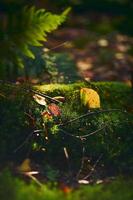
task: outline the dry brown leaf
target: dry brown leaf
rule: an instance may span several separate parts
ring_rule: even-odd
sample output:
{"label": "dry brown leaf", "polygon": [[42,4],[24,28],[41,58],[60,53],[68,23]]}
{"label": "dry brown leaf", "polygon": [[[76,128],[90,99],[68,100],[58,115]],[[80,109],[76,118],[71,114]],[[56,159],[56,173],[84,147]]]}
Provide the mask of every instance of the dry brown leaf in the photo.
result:
{"label": "dry brown leaf", "polygon": [[43,97],[37,94],[36,93],[33,97],[34,99],[38,104],[46,106],[47,104],[45,97]]}
{"label": "dry brown leaf", "polygon": [[31,171],[30,160],[29,158],[26,158],[18,168],[18,171],[21,172],[26,172]]}
{"label": "dry brown leaf", "polygon": [[57,97],[53,97],[53,99],[61,102],[65,102],[65,97],[59,96],[55,96]]}
{"label": "dry brown leaf", "polygon": [[59,106],[53,103],[52,103],[48,105],[48,108],[50,112],[53,116],[60,116],[61,115],[61,111]]}
{"label": "dry brown leaf", "polygon": [[46,118],[47,119],[52,119],[52,114],[50,112],[46,111],[45,111],[41,113],[42,117]]}

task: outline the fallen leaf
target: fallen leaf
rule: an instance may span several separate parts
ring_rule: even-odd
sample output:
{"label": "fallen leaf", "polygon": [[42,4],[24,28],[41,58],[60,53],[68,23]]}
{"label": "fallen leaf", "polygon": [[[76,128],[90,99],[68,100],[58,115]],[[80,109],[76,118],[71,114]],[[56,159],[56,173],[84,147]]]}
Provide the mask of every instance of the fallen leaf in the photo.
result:
{"label": "fallen leaf", "polygon": [[55,96],[57,97],[53,97],[53,99],[61,102],[65,102],[65,97],[59,96]]}
{"label": "fallen leaf", "polygon": [[82,88],[80,91],[80,97],[83,104],[89,108],[100,108],[100,99],[99,95],[95,90],[87,88]]}
{"label": "fallen leaf", "polygon": [[78,183],[81,184],[89,184],[89,182],[90,181],[86,180],[82,179],[84,180],[78,180]]}
{"label": "fallen leaf", "polygon": [[46,99],[45,101],[45,97],[43,97],[37,94],[36,93],[33,97],[34,99],[38,104],[46,106],[47,104]]}
{"label": "fallen leaf", "polygon": [[52,114],[50,112],[46,111],[45,111],[41,113],[42,116],[47,119],[52,119]]}
{"label": "fallen leaf", "polygon": [[18,168],[18,171],[22,172],[26,172],[31,171],[30,160],[29,158],[26,158]]}
{"label": "fallen leaf", "polygon": [[53,116],[60,116],[61,115],[61,111],[59,106],[53,103],[52,103],[48,105],[48,108],[50,112]]}

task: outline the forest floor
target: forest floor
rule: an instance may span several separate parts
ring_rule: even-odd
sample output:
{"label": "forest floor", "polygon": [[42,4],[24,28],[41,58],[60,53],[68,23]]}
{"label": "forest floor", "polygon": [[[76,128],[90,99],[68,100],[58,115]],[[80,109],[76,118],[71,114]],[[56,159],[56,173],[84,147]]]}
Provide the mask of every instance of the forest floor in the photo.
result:
{"label": "forest floor", "polygon": [[[67,52],[72,58],[76,64],[77,70],[81,77],[88,81],[90,80],[93,81],[122,81],[126,82],[130,84],[131,76],[131,71],[133,64],[132,58],[129,53],[129,50],[133,42],[132,38],[121,34],[114,30],[111,32],[105,34],[103,33],[97,33],[97,30],[92,30],[92,25],[87,24],[89,20],[88,21],[88,16],[84,15],[85,16],[74,16],[76,17],[71,16],[70,22],[68,22],[68,26],[62,27],[56,31],[48,37],[48,42],[46,43],[46,47],[53,52]],[[106,27],[106,19],[104,22]],[[100,28],[98,29],[104,29],[104,27]]]}
{"label": "forest floor", "polygon": [[[127,85],[122,83],[100,82],[98,83],[86,83],[64,84],[36,85],[30,90],[25,85],[7,84],[1,84],[0,105],[1,114],[0,121],[1,124],[0,129],[1,136],[0,145],[0,157],[2,161],[0,167],[0,199],[7,200],[30,200],[32,195],[32,199],[46,200],[65,199],[89,200],[99,199],[103,200],[108,199],[132,200],[133,194],[131,187],[132,183],[132,171],[133,167],[132,150],[132,138],[133,134],[132,123],[132,114],[133,110],[132,101],[132,89]],[[85,87],[95,89],[101,97],[101,108],[88,110],[83,104],[82,99],[80,99],[80,91]],[[53,102],[54,97],[61,97],[66,101],[62,102]],[[54,105],[52,121],[51,116],[47,109],[52,109]],[[8,167],[11,173],[4,169]],[[48,95],[45,100],[44,95]],[[43,106],[47,103],[47,107]],[[7,194],[10,192],[9,197]]]}
{"label": "forest floor", "polygon": [[[133,111],[132,100],[132,92],[131,87],[120,83],[112,83],[92,83],[92,85],[85,85],[86,83],[82,83],[71,85],[59,85],[59,84],[35,86],[31,93],[25,86],[17,85],[1,85],[1,91],[0,96],[1,100],[0,105],[1,114],[0,121],[1,124],[0,129],[1,134],[0,147],[0,153],[2,160],[5,155],[10,159],[6,163],[13,175],[21,178],[18,182],[9,172],[0,173],[0,180],[2,180],[0,186],[0,199],[26,199],[31,199],[31,193],[33,193],[33,199],[63,199],[65,194],[65,199],[97,199],[97,197],[102,200],[107,199],[111,200],[113,199],[132,200],[133,194],[131,188],[132,181],[128,180],[132,177],[133,162],[132,155],[132,115]],[[62,27],[49,36],[45,48],[46,51],[65,53],[72,58],[76,65],[76,70],[83,79],[87,81],[120,81],[125,82],[131,85],[131,71],[133,63],[132,55],[130,57],[129,50],[133,43],[132,38],[114,31],[107,34],[99,34],[95,31],[89,29],[88,16],[76,16],[66,28]],[[88,119],[83,117],[89,110],[82,105],[80,98],[80,89],[83,87],[91,87],[100,94],[102,108],[94,112],[94,116]],[[47,101],[47,107],[53,103],[53,97],[64,97],[65,103],[57,104],[61,107],[56,106],[56,111],[61,111],[61,116],[57,117],[52,121],[48,112],[43,104],[38,105],[33,98],[35,91],[41,92],[41,95],[47,94],[50,98],[46,99],[39,96],[45,105]],[[31,179],[37,186],[28,184]],[[43,120],[47,122],[50,127],[44,126]],[[67,124],[64,126],[60,126],[57,122],[63,123]],[[52,134],[58,128],[59,134]],[[54,187],[55,181],[58,184],[55,191]],[[46,184],[54,184],[47,188]],[[27,184],[20,182],[25,179]],[[43,119],[43,117],[48,117],[48,121]],[[9,193],[5,190],[9,190],[10,196],[5,196]],[[79,187],[83,184],[88,187]],[[72,135],[81,134],[79,137]],[[72,73],[70,65],[69,73]],[[104,109],[110,111],[104,113]],[[77,122],[71,124],[73,120]],[[123,179],[119,178],[121,176],[125,177]],[[105,123],[109,126],[104,127]],[[83,137],[82,134],[89,138]],[[92,135],[92,137],[87,136]]]}

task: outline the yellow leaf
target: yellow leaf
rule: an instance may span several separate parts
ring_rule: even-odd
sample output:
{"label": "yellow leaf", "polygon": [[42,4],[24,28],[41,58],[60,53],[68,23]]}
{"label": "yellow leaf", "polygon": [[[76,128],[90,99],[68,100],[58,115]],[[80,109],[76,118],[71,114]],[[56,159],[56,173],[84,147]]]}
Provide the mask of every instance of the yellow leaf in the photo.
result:
{"label": "yellow leaf", "polygon": [[26,172],[31,171],[30,163],[30,159],[28,157],[27,160],[26,158],[18,168],[18,171],[22,172]]}
{"label": "yellow leaf", "polygon": [[99,95],[95,90],[87,88],[82,88],[80,91],[80,97],[83,104],[89,108],[100,108],[100,99]]}

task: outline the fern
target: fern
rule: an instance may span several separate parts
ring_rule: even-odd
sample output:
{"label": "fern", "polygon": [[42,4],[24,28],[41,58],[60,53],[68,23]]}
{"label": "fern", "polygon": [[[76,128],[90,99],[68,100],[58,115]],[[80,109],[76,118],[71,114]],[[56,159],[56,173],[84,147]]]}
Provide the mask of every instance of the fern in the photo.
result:
{"label": "fern", "polygon": [[47,13],[45,9],[37,9],[33,6],[34,7],[26,7],[22,8],[17,11],[4,13],[3,17],[0,23],[0,36],[1,40],[0,49],[0,53],[1,71],[2,69],[2,65],[6,65],[8,59],[8,65],[10,61],[12,63],[17,63],[18,59],[20,63],[20,60],[23,53],[26,56],[34,59],[36,57],[35,56],[30,48],[32,46],[43,46],[43,42],[47,40],[47,34],[51,32],[64,22],[65,18],[71,8],[66,9],[61,15],[51,14],[53,13],[48,12]]}
{"label": "fern", "polygon": [[42,41],[46,41],[47,33],[48,33],[56,29],[65,19],[67,12],[68,14],[69,9],[65,10],[61,15],[55,15],[45,11],[44,9],[36,10],[35,7],[27,8],[23,9],[21,14],[23,20],[21,25],[18,19],[15,25],[15,30],[20,30],[16,35],[12,35],[13,40],[16,47],[19,45],[20,50],[27,56],[33,58],[35,57],[29,48],[29,45],[36,46],[42,46],[41,40]]}

